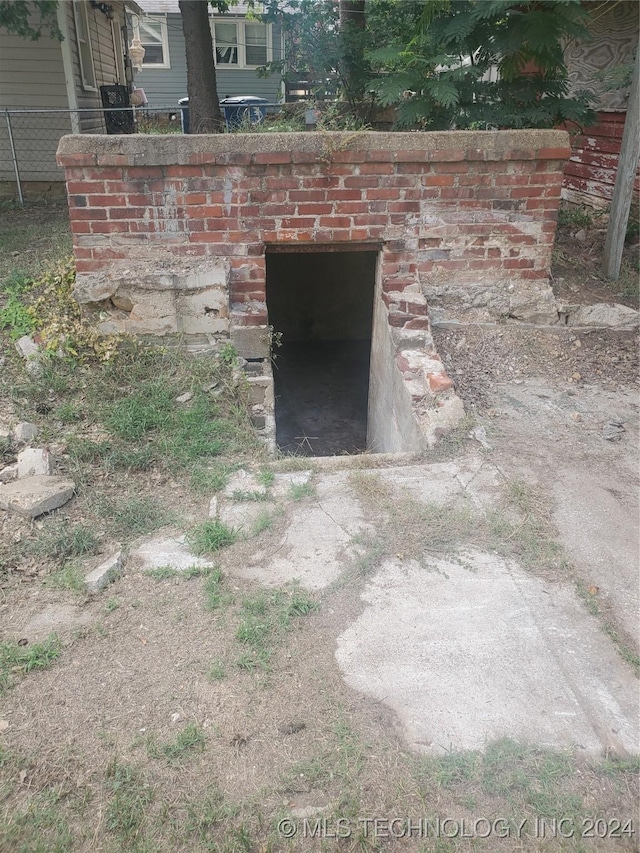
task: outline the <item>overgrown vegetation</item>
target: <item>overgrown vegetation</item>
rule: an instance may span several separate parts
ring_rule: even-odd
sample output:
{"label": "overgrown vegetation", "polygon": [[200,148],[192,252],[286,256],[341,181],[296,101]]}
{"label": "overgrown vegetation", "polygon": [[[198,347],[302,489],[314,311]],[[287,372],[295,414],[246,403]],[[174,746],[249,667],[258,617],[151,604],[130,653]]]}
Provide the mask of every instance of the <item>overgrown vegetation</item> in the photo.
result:
{"label": "overgrown vegetation", "polygon": [[58,658],[62,650],[62,646],[56,635],[52,634],[42,643],[23,644],[19,642],[9,641],[0,643],[0,696],[16,683],[19,679],[33,670],[46,668]]}

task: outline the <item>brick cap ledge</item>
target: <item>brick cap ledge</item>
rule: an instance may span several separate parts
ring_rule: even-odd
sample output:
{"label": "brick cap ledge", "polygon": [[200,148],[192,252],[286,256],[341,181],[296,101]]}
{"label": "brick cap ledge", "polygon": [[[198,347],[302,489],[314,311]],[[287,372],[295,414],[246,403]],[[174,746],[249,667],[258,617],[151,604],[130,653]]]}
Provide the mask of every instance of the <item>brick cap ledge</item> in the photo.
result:
{"label": "brick cap ledge", "polygon": [[240,165],[294,162],[422,162],[429,161],[567,159],[570,154],[569,137],[567,131],[527,129],[494,131],[382,132],[323,132],[226,134],[204,135],[69,135],[61,138],[57,152],[57,162],[62,166],[70,168],[81,166],[146,166],[219,164],[224,165]]}

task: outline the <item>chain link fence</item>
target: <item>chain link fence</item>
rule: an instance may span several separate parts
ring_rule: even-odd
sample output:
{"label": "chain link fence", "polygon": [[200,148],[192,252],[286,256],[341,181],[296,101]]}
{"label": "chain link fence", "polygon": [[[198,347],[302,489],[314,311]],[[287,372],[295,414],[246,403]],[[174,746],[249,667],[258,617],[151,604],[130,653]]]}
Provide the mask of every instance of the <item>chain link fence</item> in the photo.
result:
{"label": "chain link fence", "polygon": [[[150,108],[140,107],[85,109],[0,109],[0,198],[13,199],[23,206],[26,198],[64,197],[64,172],[56,163],[56,152],[61,136],[72,133],[112,134],[116,133],[179,134],[183,132],[182,113],[180,106]],[[277,104],[264,104],[264,112],[269,115],[279,112],[282,107]]]}

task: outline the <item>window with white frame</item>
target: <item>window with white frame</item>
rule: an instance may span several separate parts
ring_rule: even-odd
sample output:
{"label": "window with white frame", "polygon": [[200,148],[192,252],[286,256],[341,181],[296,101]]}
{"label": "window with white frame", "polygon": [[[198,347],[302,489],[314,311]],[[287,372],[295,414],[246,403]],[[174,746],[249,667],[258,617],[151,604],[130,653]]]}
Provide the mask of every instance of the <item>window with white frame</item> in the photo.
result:
{"label": "window with white frame", "polygon": [[91,43],[91,37],[89,23],[89,3],[76,0],[73,4],[73,9],[81,79],[83,89],[96,91],[96,82]]}
{"label": "window with white frame", "polygon": [[272,60],[271,26],[257,21],[223,20],[214,20],[211,25],[214,44],[214,53],[217,66],[233,68],[254,68],[265,65]]}
{"label": "window with white frame", "polygon": [[170,64],[166,16],[151,16],[140,19],[135,31],[145,50],[145,54],[142,62],[143,68],[170,68]]}

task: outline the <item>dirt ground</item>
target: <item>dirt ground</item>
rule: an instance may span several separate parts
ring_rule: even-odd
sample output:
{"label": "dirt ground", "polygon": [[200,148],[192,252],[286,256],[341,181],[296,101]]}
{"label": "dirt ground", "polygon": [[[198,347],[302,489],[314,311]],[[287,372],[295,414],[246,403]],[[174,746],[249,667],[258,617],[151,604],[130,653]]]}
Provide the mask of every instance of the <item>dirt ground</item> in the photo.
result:
{"label": "dirt ground", "polygon": [[[358,556],[345,553],[345,581],[306,594],[292,616],[286,609],[301,593],[293,586],[271,591],[230,571],[231,564],[248,556],[241,542],[220,561],[224,576],[215,584],[209,576],[151,576],[130,565],[121,579],[97,597],[51,585],[51,560],[35,557],[14,561],[0,580],[0,641],[26,640],[31,646],[55,632],[61,643],[60,659],[38,672],[14,672],[16,684],[0,698],[0,841],[3,851],[90,851],[156,853],[312,850],[503,851],[636,851],[638,824],[628,830],[639,800],[637,764],[630,756],[603,755],[597,762],[506,740],[480,750],[426,758],[408,750],[395,715],[384,705],[347,686],[335,659],[335,638],[362,614],[363,578],[353,572]],[[631,667],[637,659],[637,511],[638,479],[638,352],[634,332],[525,329],[508,325],[435,331],[435,342],[469,414],[468,424],[423,460],[455,459],[470,451],[481,453],[510,480],[524,480],[548,510],[548,535],[559,542],[588,609]],[[78,497],[58,514],[72,524],[97,524],[104,544],[95,564],[119,543],[109,516],[97,521],[90,498],[92,487],[115,501],[121,493],[153,499],[168,512],[179,512],[180,529],[208,516],[210,492],[193,493],[179,473],[159,466],[143,472],[89,472]],[[59,470],[68,471],[67,428],[54,418],[62,396],[54,388],[47,399],[4,401],[0,417],[33,419],[56,456]],[[454,819],[458,832],[439,835],[372,833],[364,818],[416,820]],[[574,237],[569,235],[555,269],[556,287],[571,294],[580,277]],[[1,537],[16,546],[48,525],[49,519],[32,524],[3,514]],[[287,509],[273,516],[257,540],[264,551],[278,543],[287,523]],[[635,302],[594,280],[581,294],[587,299]],[[592,817],[605,821],[606,836],[584,839],[580,831]],[[494,827],[489,838],[458,831],[482,818]],[[569,836],[550,829],[559,818],[568,820]],[[614,442],[603,433],[611,422],[622,425]],[[503,837],[495,828],[500,820],[510,829]],[[348,823],[349,835],[340,836],[340,819]],[[548,822],[544,839],[534,821]],[[358,469],[377,466],[364,457]],[[299,500],[314,502],[312,491]]]}

